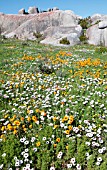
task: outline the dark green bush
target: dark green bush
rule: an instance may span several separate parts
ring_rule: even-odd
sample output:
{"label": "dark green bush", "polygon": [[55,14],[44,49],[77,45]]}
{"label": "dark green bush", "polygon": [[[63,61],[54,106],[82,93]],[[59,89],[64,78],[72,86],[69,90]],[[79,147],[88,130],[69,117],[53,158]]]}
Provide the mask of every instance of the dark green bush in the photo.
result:
{"label": "dark green bush", "polygon": [[101,22],[101,20],[98,20],[98,22],[97,20],[95,24],[99,24],[97,23]]}
{"label": "dark green bush", "polygon": [[39,32],[34,32],[33,35],[34,36],[38,39],[38,38],[42,38],[43,36],[44,35]]}
{"label": "dark green bush", "polygon": [[42,73],[51,74],[55,71],[53,66],[51,65],[47,65],[44,63],[40,63],[39,66],[39,68]]}
{"label": "dark green bush", "polygon": [[84,34],[79,37],[79,38],[81,42],[83,42],[87,41],[88,37],[87,39],[86,34],[85,36]]}
{"label": "dark green bush", "polygon": [[64,44],[69,45],[70,43],[69,39],[68,41],[67,38],[63,38],[60,40],[60,44]]}
{"label": "dark green bush", "polygon": [[89,17],[82,19],[79,20],[79,23],[83,29],[86,29],[90,27],[92,22],[90,16]]}
{"label": "dark green bush", "polygon": [[95,52],[99,53],[103,53],[107,52],[107,47],[97,47],[95,50]]}

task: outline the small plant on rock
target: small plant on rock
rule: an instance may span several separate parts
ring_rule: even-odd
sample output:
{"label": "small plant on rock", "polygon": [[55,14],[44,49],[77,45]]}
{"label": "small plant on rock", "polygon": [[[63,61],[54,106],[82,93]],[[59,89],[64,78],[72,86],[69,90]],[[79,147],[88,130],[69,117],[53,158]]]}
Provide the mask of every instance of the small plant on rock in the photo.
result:
{"label": "small plant on rock", "polygon": [[86,29],[90,27],[92,22],[90,16],[89,17],[82,19],[79,20],[79,23],[83,29]]}
{"label": "small plant on rock", "polygon": [[71,43],[69,42],[71,41],[67,40],[67,36],[66,38],[62,38],[60,41],[60,45],[61,44],[69,45]]}
{"label": "small plant on rock", "polygon": [[88,37],[87,39],[86,34],[85,36],[84,34],[79,37],[79,38],[81,42],[83,42],[87,41]]}
{"label": "small plant on rock", "polygon": [[34,32],[33,35],[34,36],[38,39],[38,38],[42,38],[43,37],[43,33],[42,35],[41,33],[37,31],[38,32]]}

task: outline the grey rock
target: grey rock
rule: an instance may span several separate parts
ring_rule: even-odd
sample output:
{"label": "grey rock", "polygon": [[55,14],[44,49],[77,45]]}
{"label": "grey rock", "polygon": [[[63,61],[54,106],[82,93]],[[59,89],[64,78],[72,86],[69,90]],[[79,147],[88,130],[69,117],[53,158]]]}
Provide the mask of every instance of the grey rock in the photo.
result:
{"label": "grey rock", "polygon": [[28,12],[30,14],[37,14],[39,12],[38,9],[39,8],[33,7],[29,7]]}
{"label": "grey rock", "polygon": [[87,29],[86,34],[86,35],[88,38],[88,42],[89,44],[100,45],[107,46],[107,15],[96,14],[91,17],[92,22],[92,26],[91,27]]}
{"label": "grey rock", "polygon": [[60,9],[57,7],[53,7],[53,11],[58,10]]}
{"label": "grey rock", "polygon": [[99,29],[99,28],[98,24],[92,26],[88,29],[87,30],[86,34],[89,40],[88,41],[89,44],[98,45],[102,45],[107,46],[107,28],[103,29]]}
{"label": "grey rock", "polygon": [[48,8],[47,11],[48,12],[52,11],[52,9],[50,8]]}
{"label": "grey rock", "polygon": [[79,17],[76,15],[75,15],[73,11],[67,10],[66,11],[58,10],[53,11],[49,12],[39,13],[35,13],[33,14],[34,11],[32,12],[33,9],[30,8],[29,12],[32,14],[26,15],[9,15],[1,16],[0,14],[0,23],[2,23],[4,30],[2,34],[6,35],[6,37],[16,37],[19,39],[29,39],[33,40],[36,39],[36,38],[33,33],[39,32],[44,35],[44,37],[45,39],[41,41],[41,43],[45,43],[43,42],[50,44],[60,45],[59,43],[60,39],[64,38],[65,36],[70,41],[70,45],[74,45],[79,43],[79,36],[81,35],[82,31],[82,29],[80,25],[78,25]]}
{"label": "grey rock", "polygon": [[19,10],[18,13],[19,14],[25,14],[25,9],[23,8]]}
{"label": "grey rock", "polygon": [[98,23],[96,22],[104,21],[105,20],[106,22],[107,18],[107,15],[97,14],[95,14],[91,16],[92,25]]}
{"label": "grey rock", "polygon": [[91,16],[92,25],[96,23],[97,21],[101,21],[102,15],[100,14],[95,14]]}
{"label": "grey rock", "polygon": [[99,27],[98,25],[99,29],[102,29],[107,28],[107,21],[102,21],[100,22],[99,23]]}

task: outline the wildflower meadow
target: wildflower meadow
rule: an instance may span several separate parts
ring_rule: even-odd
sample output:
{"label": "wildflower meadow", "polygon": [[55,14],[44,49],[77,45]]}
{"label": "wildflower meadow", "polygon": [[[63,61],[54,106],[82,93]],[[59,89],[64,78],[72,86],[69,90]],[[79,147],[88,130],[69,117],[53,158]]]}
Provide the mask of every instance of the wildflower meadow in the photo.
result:
{"label": "wildflower meadow", "polygon": [[5,39],[0,42],[0,169],[5,170],[68,170],[107,170],[107,52],[99,52],[101,47],[97,47],[90,45],[79,45],[71,47],[54,47],[47,45],[38,44],[34,41],[22,41],[11,39]]}

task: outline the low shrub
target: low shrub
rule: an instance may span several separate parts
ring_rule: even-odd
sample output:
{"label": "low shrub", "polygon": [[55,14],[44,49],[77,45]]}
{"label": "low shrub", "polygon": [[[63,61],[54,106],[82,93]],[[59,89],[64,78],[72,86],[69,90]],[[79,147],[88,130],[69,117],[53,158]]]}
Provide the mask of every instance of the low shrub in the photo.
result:
{"label": "low shrub", "polygon": [[71,43],[69,42],[71,41],[67,40],[67,36],[66,38],[62,38],[60,41],[60,45],[61,44],[69,45]]}
{"label": "low shrub", "polygon": [[43,36],[44,35],[39,32],[34,32],[33,35],[34,36],[38,39],[38,38],[42,38]]}
{"label": "low shrub", "polygon": [[82,19],[79,20],[79,23],[83,29],[86,29],[90,27],[92,22],[90,16],[89,17]]}
{"label": "low shrub", "polygon": [[88,37],[87,39],[86,34],[85,36],[84,34],[79,37],[79,38],[81,42],[86,41],[87,41]]}
{"label": "low shrub", "polygon": [[50,74],[54,72],[54,68],[50,65],[51,66],[45,65],[41,65],[43,64],[39,65],[39,68],[42,73]]}
{"label": "low shrub", "polygon": [[95,52],[99,53],[103,53],[107,52],[107,47],[97,47],[95,50]]}

